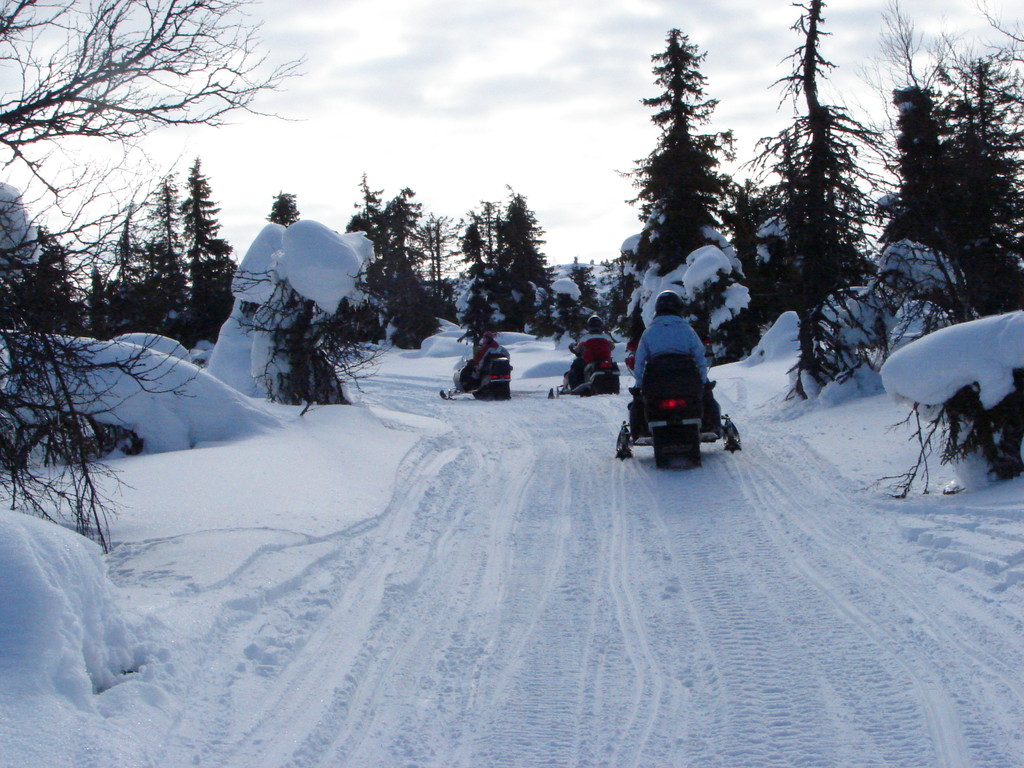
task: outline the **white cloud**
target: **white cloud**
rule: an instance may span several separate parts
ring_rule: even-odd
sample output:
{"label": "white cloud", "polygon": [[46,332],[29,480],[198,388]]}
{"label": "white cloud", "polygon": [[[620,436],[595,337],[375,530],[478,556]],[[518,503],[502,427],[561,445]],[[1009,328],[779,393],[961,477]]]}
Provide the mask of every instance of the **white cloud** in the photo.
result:
{"label": "white cloud", "polygon": [[[305,56],[305,75],[257,104],[296,122],[246,118],[223,130],[165,131],[151,145],[160,158],[201,157],[221,210],[224,233],[240,252],[259,231],[276,192],[296,193],[302,215],[342,228],[352,213],[362,173],[389,197],[408,185],[432,212],[459,217],[483,200],[504,199],[507,184],[526,196],[546,231],[551,262],[612,258],[622,240],[638,228],[636,213],[625,203],[634,193],[629,181],[618,176],[653,149],[656,132],[640,99],[655,95],[650,56],[663,48],[666,31],[677,26],[704,52],[708,96],[720,100],[712,129],[736,131],[741,160],[749,159],[757,139],[777,132],[789,119],[776,111],[780,94],[769,87],[789,66],[781,62],[800,42],[790,27],[799,13],[787,0],[694,0],[684,3],[631,0],[490,0],[347,0],[266,0],[253,6],[253,14],[265,20],[263,36],[273,60]],[[826,55],[839,66],[830,79],[835,91],[845,98],[867,93],[856,71],[877,48],[884,0],[834,0],[828,5]],[[932,31],[943,16],[949,25],[981,27],[971,0],[901,0],[905,13]]]}

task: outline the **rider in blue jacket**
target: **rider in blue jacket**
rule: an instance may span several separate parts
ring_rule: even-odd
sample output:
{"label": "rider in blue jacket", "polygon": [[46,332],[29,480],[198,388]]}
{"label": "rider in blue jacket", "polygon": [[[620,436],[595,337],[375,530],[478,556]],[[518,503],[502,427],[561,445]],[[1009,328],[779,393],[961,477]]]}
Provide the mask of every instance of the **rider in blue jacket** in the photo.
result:
{"label": "rider in blue jacket", "polygon": [[652,357],[663,354],[683,354],[692,356],[699,369],[702,381],[707,382],[708,366],[702,341],[686,320],[682,317],[683,303],[679,295],[673,291],[667,290],[659,294],[655,303],[656,318],[642,334],[635,354],[634,375],[638,384],[642,381],[644,369],[648,360]]}
{"label": "rider in blue jacket", "polygon": [[[705,430],[721,435],[721,410],[712,393],[713,385],[708,382],[708,367],[703,342],[682,315],[685,307],[680,296],[672,290],[664,290],[658,296],[655,303],[655,318],[640,337],[635,356],[634,371],[637,387],[641,385],[646,364],[653,357],[664,354],[682,354],[691,356],[697,365],[704,387]],[[642,406],[635,402],[631,407],[631,424],[636,435]]]}

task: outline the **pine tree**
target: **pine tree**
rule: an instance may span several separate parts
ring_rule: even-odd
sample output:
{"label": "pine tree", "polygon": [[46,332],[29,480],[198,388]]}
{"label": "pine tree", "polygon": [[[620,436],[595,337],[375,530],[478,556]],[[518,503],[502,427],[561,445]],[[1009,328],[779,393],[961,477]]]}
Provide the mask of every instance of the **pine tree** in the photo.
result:
{"label": "pine tree", "polygon": [[274,199],[270,213],[266,220],[286,227],[300,220],[300,214],[297,204],[295,195],[291,193],[286,193],[281,191]]}
{"label": "pine tree", "polygon": [[948,145],[949,165],[955,183],[944,187],[949,196],[951,257],[963,276],[963,296],[974,317],[1021,309],[1024,305],[1024,275],[1019,257],[1024,251],[1024,89],[1019,76],[998,55],[966,60],[940,72],[940,81],[948,91],[943,104],[943,115],[948,122],[950,134]]}
{"label": "pine tree", "polygon": [[95,337],[105,339],[124,332],[144,330],[152,330],[152,323],[147,319],[149,307],[146,295],[148,284],[145,280],[146,267],[144,249],[137,237],[133,220],[136,210],[134,206],[128,205],[117,242],[114,257],[114,273],[105,277],[95,270],[90,302],[92,308]]}
{"label": "pine tree", "polygon": [[187,194],[180,207],[190,286],[189,302],[185,328],[181,339],[188,347],[200,340],[215,340],[219,329],[230,313],[233,305],[231,285],[236,265],[231,257],[232,247],[223,239],[218,237],[220,225],[216,217],[219,211],[211,199],[211,189],[208,181],[202,173],[200,161],[197,157],[189,173],[186,184]]}
{"label": "pine tree", "polygon": [[461,239],[461,249],[466,267],[463,277],[464,286],[457,300],[458,323],[466,330],[467,335],[475,344],[486,330],[495,330],[500,317],[494,297],[495,267],[495,257],[489,242],[488,232],[492,229],[493,222],[486,217],[487,207],[483,213],[471,212],[468,216],[468,223]]}
{"label": "pine tree", "polygon": [[416,348],[427,337],[437,331],[437,311],[439,307],[428,291],[420,272],[427,255],[421,250],[418,235],[423,206],[414,200],[415,193],[407,188],[382,207],[380,192],[371,190],[364,175],[362,182],[363,206],[349,222],[347,232],[363,231],[374,244],[374,258],[367,267],[364,279],[365,289],[377,308],[381,325],[391,342],[401,348]]}
{"label": "pine tree", "polygon": [[776,245],[784,259],[796,266],[799,276],[798,313],[800,321],[798,361],[794,369],[793,395],[803,398],[813,397],[828,382],[842,377],[857,367],[858,361],[844,336],[837,310],[854,296],[853,287],[863,285],[872,269],[866,254],[865,226],[873,209],[861,186],[866,178],[858,156],[877,136],[850,117],[845,108],[821,103],[819,96],[819,79],[833,65],[820,55],[824,0],[795,3],[803,12],[794,28],[804,39],[791,57],[795,71],[782,81],[796,101],[802,99],[805,110],[790,127],[773,139],[763,141],[762,164],[773,158],[772,171],[781,179],[774,213]]}
{"label": "pine tree", "polygon": [[732,139],[731,133],[698,134],[697,130],[709,122],[718,101],[704,97],[705,78],[699,68],[705,57],[677,28],[668,33],[666,50],[653,56],[655,81],[663,90],[658,96],[644,99],[642,103],[657,110],[651,119],[660,130],[657,146],[646,159],[640,161],[634,175],[642,217],[646,225],[635,255],[636,271],[641,274],[655,263],[663,275],[683,264],[690,253],[709,242],[704,231],[717,226],[715,213],[725,192],[725,180],[716,170],[722,159],[729,156]]}
{"label": "pine tree", "polygon": [[40,228],[37,233],[36,261],[26,265],[20,290],[23,294],[21,300],[27,312],[26,320],[35,332],[81,335],[84,329],[85,316],[70,262],[70,254],[67,248],[45,229]]}
{"label": "pine tree", "polygon": [[510,198],[498,221],[495,230],[497,278],[500,282],[497,298],[506,330],[523,331],[533,324],[539,305],[548,294],[551,280],[544,255],[540,249],[544,242],[542,238],[544,233],[523,195],[510,190]]}
{"label": "pine tree", "polygon": [[450,266],[457,248],[457,243],[461,224],[446,216],[438,216],[431,213],[426,216],[417,232],[417,238],[421,249],[426,256],[427,270],[427,284],[434,301],[442,309],[441,316],[454,317],[452,284],[449,279]]}
{"label": "pine tree", "polygon": [[1020,82],[998,55],[981,58],[949,57],[929,80],[936,85],[926,88],[908,74],[911,84],[895,90],[893,102],[898,112],[895,168],[900,188],[883,210],[888,219],[883,233],[878,280],[872,284],[873,297],[892,325],[883,353],[909,333],[914,336],[988,315],[1024,307],[1024,276],[1018,255],[1024,248],[1024,184],[1021,174],[1023,141]]}
{"label": "pine tree", "polygon": [[175,338],[185,329],[188,300],[188,283],[182,243],[179,196],[172,175],[163,178],[150,197],[146,219],[147,236],[142,246],[143,273],[137,288],[146,301],[140,309],[140,326],[130,330],[151,332]]}
{"label": "pine tree", "polygon": [[728,186],[725,203],[720,213],[723,227],[735,249],[750,296],[750,303],[745,312],[734,321],[727,338],[722,339],[721,359],[736,360],[746,356],[781,314],[797,306],[796,296],[799,281],[792,263],[787,261],[769,234],[772,230],[772,190],[759,188],[753,180],[745,180],[743,184],[732,183]]}
{"label": "pine tree", "polygon": [[[643,312],[653,293],[674,284],[679,292],[688,296],[687,312],[694,320],[699,333],[706,339],[711,328],[720,325],[720,316],[711,317],[718,304],[726,305],[727,290],[741,275],[738,261],[719,233],[718,210],[726,190],[727,179],[717,171],[722,159],[731,157],[732,133],[697,133],[709,121],[718,101],[705,97],[705,78],[699,68],[705,56],[676,28],[668,32],[665,51],[653,55],[655,82],[663,92],[642,102],[656,110],[651,121],[660,129],[657,145],[647,158],[641,160],[633,174],[644,227],[637,241],[629,247],[621,274],[631,288],[627,310],[630,316],[620,319],[619,323],[635,332],[643,327]],[[721,282],[703,284],[700,297],[682,286],[686,269],[700,248],[710,245],[721,248],[729,264]]]}
{"label": "pine tree", "polygon": [[600,312],[599,301],[594,276],[593,269],[579,263],[578,257],[575,257],[573,263],[568,272],[568,276],[580,288],[580,295],[579,304],[583,309],[591,313]]}

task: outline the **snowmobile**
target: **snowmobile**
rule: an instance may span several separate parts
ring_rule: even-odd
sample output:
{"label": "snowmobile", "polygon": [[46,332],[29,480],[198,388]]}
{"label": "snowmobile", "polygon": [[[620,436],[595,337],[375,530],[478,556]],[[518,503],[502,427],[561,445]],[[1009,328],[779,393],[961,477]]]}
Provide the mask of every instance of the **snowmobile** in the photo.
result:
{"label": "snowmobile", "polygon": [[467,374],[466,369],[471,363],[465,362],[457,368],[453,376],[454,387],[447,391],[441,390],[440,394],[443,399],[454,399],[461,394],[470,394],[477,400],[509,400],[512,367],[508,353],[496,352],[485,356],[482,366],[479,379]]}
{"label": "snowmobile", "polygon": [[616,457],[622,459],[632,457],[632,446],[653,445],[655,462],[658,468],[675,466],[680,459],[684,465],[698,467],[701,463],[701,443],[725,439],[725,450],[732,452],[741,449],[738,430],[728,416],[722,415],[721,433],[712,424],[705,424],[704,387],[699,371],[692,357],[685,355],[667,354],[652,358],[645,368],[641,388],[629,390],[634,394],[630,421],[622,424],[617,440]]}
{"label": "snowmobile", "polygon": [[549,397],[555,397],[568,394],[583,396],[610,394],[618,394],[620,390],[620,377],[621,373],[618,364],[612,361],[595,361],[585,365],[582,381],[574,386],[570,386],[567,373],[562,385],[549,393]]}

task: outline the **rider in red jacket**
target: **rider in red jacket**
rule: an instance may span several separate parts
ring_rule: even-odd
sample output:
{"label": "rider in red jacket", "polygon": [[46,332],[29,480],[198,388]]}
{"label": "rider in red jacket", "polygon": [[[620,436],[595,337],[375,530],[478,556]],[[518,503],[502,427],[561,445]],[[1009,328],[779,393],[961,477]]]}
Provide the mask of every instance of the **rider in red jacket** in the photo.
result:
{"label": "rider in red jacket", "polygon": [[615,342],[613,338],[605,332],[604,324],[600,317],[595,315],[588,319],[586,326],[587,333],[582,336],[570,349],[576,356],[566,375],[566,384],[570,390],[582,384],[585,367],[592,362],[600,362],[611,361]]}

